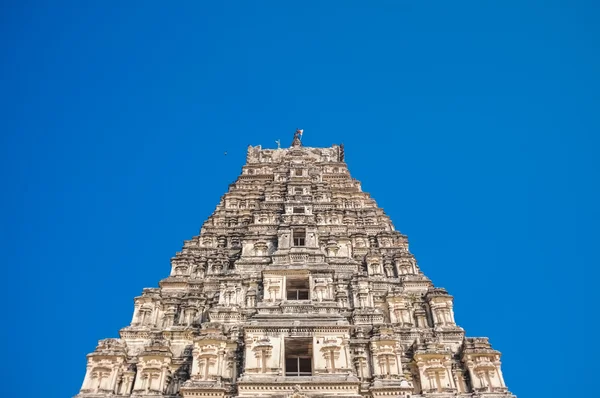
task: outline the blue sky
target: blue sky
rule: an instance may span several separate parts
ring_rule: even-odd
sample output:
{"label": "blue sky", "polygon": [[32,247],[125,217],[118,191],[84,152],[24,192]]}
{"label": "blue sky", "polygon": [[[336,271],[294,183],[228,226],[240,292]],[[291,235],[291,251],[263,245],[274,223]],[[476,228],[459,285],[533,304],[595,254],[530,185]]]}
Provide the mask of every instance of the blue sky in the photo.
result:
{"label": "blue sky", "polygon": [[503,353],[504,374],[510,389],[520,397],[574,395],[589,390],[596,347],[584,341],[594,334],[592,281],[597,273],[598,169],[600,65],[599,5],[593,1],[399,1],[257,2],[2,2],[0,16],[0,161],[3,184],[0,226],[3,257],[3,371],[7,396],[69,397],[76,394],[84,377],[86,358],[99,339],[118,336],[118,330],[130,323],[134,297],[169,274],[169,259],[200,227],[240,171],[248,144],[275,147],[277,138],[289,146],[295,128],[303,128],[305,146],[324,146],[344,142],[351,173],[390,215],[397,229],[407,234],[423,272],[455,296],[456,318],[470,336],[489,336],[494,347]]}

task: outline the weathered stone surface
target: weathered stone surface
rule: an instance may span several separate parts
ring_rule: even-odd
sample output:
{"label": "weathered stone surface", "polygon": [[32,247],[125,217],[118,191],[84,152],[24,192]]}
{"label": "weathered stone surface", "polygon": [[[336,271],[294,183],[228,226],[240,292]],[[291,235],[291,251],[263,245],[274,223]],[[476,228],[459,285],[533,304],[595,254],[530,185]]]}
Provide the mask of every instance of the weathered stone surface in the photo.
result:
{"label": "weathered stone surface", "polygon": [[94,352],[88,355],[87,373],[78,397],[339,397],[383,397],[412,396],[513,397],[506,388],[500,366],[500,353],[492,349],[487,338],[465,338],[464,330],[454,323],[453,298],[443,289],[434,287],[409,251],[407,237],[396,231],[387,215],[348,173],[343,146],[324,148],[303,147],[300,132],[296,132],[291,148],[265,149],[249,146],[242,172],[195,237],[187,242],[171,261],[171,275],[161,281],[159,288],[147,288],[135,300],[132,323],[120,331],[120,339],[102,339]]}

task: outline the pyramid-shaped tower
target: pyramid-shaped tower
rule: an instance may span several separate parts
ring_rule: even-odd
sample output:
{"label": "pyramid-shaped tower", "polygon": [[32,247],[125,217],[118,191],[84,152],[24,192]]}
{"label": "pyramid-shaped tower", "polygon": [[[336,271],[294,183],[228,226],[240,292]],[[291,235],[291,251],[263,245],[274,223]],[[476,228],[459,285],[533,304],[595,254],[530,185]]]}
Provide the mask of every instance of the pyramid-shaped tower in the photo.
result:
{"label": "pyramid-shaped tower", "polygon": [[454,320],[452,295],[437,287],[422,273],[408,247],[407,236],[395,231],[390,219],[350,175],[344,159],[344,147],[314,148],[303,146],[299,129],[290,148],[265,149],[250,146],[242,173],[225,194],[196,237],[189,239],[171,261],[171,275],[161,281],[158,288],[146,288],[135,301],[132,323],[120,331],[120,339],[102,339],[93,353],[89,354],[86,376],[77,398],[100,397],[328,397],[347,398],[376,397],[511,397],[502,377],[499,352],[492,348],[487,338],[468,338]]}

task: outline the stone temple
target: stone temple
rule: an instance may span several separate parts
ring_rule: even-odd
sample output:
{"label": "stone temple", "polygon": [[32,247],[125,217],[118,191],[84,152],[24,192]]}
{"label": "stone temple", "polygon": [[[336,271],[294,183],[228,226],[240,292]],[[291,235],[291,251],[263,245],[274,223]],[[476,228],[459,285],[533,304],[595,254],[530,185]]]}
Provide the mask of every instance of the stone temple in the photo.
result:
{"label": "stone temple", "polygon": [[453,298],[444,288],[435,287],[420,269],[409,250],[406,236],[395,230],[388,216],[349,174],[342,145],[325,148],[304,147],[302,143],[302,130],[297,131],[289,148],[265,149],[249,146],[243,171],[225,194],[196,237],[184,242],[183,248],[171,260],[171,275],[159,282],[159,288],[147,288],[135,299],[132,323],[120,331],[120,338],[101,339],[95,351],[87,355],[87,370],[78,398],[115,397],[266,397],[330,397],[347,398],[374,397],[514,397],[506,388],[501,369],[500,356],[485,337],[466,337],[463,329],[454,323]]}

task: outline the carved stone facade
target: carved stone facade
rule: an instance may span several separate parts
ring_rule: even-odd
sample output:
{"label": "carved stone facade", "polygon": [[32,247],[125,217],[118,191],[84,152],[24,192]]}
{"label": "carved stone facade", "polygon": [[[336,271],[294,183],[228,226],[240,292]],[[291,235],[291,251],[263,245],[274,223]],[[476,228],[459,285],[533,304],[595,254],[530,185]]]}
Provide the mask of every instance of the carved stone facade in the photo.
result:
{"label": "carved stone facade", "polygon": [[501,370],[500,353],[492,349],[487,338],[468,338],[454,320],[453,297],[441,288],[436,288],[421,271],[409,250],[407,237],[394,230],[390,219],[349,173],[344,158],[343,145],[326,148],[303,147],[298,130],[290,148],[267,149],[249,147],[241,175],[221,199],[216,209],[204,224],[199,235],[184,243],[183,249],[171,261],[171,274],[156,288],[145,289],[135,301],[132,323],[120,331],[120,338],[101,340],[95,351],[88,355],[87,371],[78,398],[105,397],[333,397],[344,398],[375,397],[514,397],[506,388]]}

